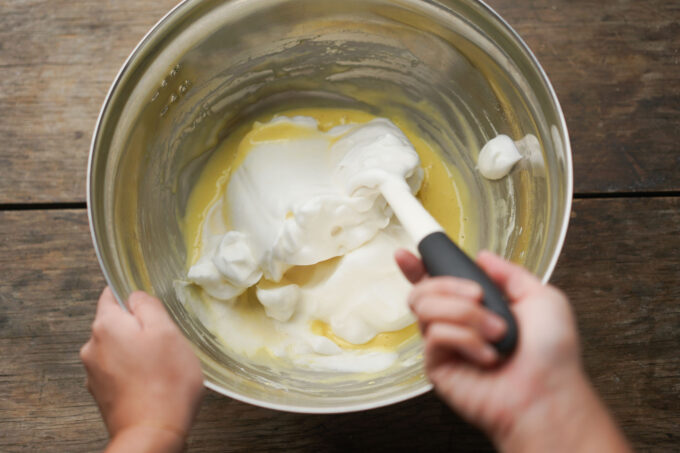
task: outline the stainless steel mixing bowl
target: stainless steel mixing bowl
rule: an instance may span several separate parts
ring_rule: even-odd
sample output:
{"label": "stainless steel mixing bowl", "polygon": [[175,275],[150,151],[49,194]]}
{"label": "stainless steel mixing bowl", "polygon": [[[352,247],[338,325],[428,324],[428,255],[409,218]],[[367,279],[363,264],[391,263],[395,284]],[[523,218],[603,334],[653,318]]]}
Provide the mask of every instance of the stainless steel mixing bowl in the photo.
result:
{"label": "stainless steel mixing bowl", "polygon": [[[477,242],[466,246],[471,254],[483,246],[519,262],[546,281],[555,264],[566,232],[572,192],[572,165],[566,126],[557,99],[540,65],[515,32],[485,4],[472,0],[186,0],[162,19],[140,43],[122,67],[105,101],[93,136],[88,177],[88,205],[94,244],[106,279],[121,302],[136,288],[158,294],[201,358],[207,387],[240,400],[267,407],[298,412],[342,412],[384,406],[425,392],[431,388],[422,373],[421,346],[417,344],[401,351],[400,366],[376,376],[322,373],[283,368],[274,370],[233,356],[177,300],[172,282],[185,276],[186,250],[179,228],[190,190],[214,148],[234,127],[263,111],[305,105],[351,106],[382,114],[397,112],[405,117],[458,168],[475,204],[480,228]],[[478,176],[475,167],[478,151],[485,141],[501,132],[522,141],[524,158],[509,177],[494,183]]]}

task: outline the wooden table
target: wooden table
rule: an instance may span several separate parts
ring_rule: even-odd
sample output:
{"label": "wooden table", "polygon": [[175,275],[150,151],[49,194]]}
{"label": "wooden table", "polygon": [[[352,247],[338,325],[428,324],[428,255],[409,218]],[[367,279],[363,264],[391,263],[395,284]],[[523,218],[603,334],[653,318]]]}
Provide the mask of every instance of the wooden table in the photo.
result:
{"label": "wooden table", "polygon": [[[565,0],[490,0],[492,4],[528,42],[552,80],[569,124],[574,155],[575,199],[567,242],[552,281],[569,294],[578,316],[586,367],[595,385],[639,451],[677,451],[680,444],[680,46],[680,3],[674,0],[627,1]],[[89,140],[99,108],[115,73],[136,43],[176,0],[3,0],[0,13],[0,274],[0,451],[93,451],[105,446],[106,433],[94,403],[84,387],[85,376],[77,351],[88,338],[95,302],[104,282],[92,249],[85,210],[85,177]],[[427,450],[484,451],[492,449],[485,437],[454,415],[432,394],[386,408],[363,413],[328,416],[288,414],[257,408],[209,393],[189,441],[190,451],[276,451]]]}

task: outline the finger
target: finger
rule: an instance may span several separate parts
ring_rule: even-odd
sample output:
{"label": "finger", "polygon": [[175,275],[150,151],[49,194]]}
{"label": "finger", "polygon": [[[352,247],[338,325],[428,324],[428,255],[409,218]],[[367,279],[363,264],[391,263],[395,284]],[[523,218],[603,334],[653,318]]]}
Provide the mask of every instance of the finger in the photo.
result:
{"label": "finger", "polygon": [[509,262],[488,251],[483,251],[478,254],[477,263],[512,301],[516,301],[523,298],[532,292],[543,287],[541,281],[527,270],[520,266]]}
{"label": "finger", "polygon": [[468,299],[475,302],[481,301],[483,294],[481,286],[476,282],[459,278],[446,276],[447,277],[436,277],[427,279],[417,284],[411,292],[408,299],[409,305],[413,308],[420,298],[431,295],[452,296]]}
{"label": "finger", "polygon": [[86,368],[87,368],[89,360],[91,358],[93,345],[92,344],[92,340],[88,340],[81,348],[79,352],[79,356],[81,361],[82,361]]}
{"label": "finger", "polygon": [[469,361],[481,366],[491,366],[498,358],[496,351],[477,333],[473,330],[466,327],[445,323],[433,323],[428,329],[425,339],[425,352],[426,356],[434,353],[441,348],[448,349],[456,352]]}
{"label": "finger", "polygon": [[425,358],[425,366],[426,372],[429,378],[436,386],[436,390],[444,392],[442,396],[446,397],[449,393],[447,388],[454,384],[449,382],[453,373],[460,369],[462,364],[468,364],[468,362],[452,349],[443,347],[436,347],[427,351]]}
{"label": "finger", "polygon": [[114,335],[114,336],[127,335],[130,328],[136,325],[134,318],[122,308],[111,291],[107,286],[103,291],[98,301],[95,318],[92,324],[92,341],[96,342]]}
{"label": "finger", "polygon": [[151,326],[168,323],[173,324],[164,306],[160,300],[142,291],[135,291],[130,296],[128,300],[128,305],[134,316],[143,327]]}
{"label": "finger", "polygon": [[100,296],[98,301],[96,310],[95,319],[102,319],[111,316],[116,316],[121,314],[125,314],[123,309],[117,301],[110,288],[108,286],[105,287]]}
{"label": "finger", "polygon": [[458,325],[472,329],[477,332],[486,340],[492,342],[499,340],[506,331],[506,324],[501,318],[477,304],[468,300],[449,296],[431,296],[422,298],[414,310],[425,335],[430,325],[438,322]]}
{"label": "finger", "polygon": [[423,263],[420,259],[410,252],[404,249],[400,249],[395,252],[395,259],[404,276],[412,283],[417,283],[425,277],[426,273]]}

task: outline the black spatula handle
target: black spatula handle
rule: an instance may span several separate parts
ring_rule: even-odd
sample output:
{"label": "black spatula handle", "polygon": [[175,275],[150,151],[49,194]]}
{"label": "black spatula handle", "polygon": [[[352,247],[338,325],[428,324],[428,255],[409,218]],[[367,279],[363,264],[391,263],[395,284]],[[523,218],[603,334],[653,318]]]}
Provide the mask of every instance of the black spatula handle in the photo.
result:
{"label": "black spatula handle", "polygon": [[452,276],[472,280],[480,284],[484,292],[483,305],[504,319],[507,325],[505,337],[493,345],[501,355],[510,355],[516,346],[518,335],[518,330],[515,318],[509,308],[508,303],[504,295],[484,272],[443,232],[436,232],[428,235],[418,243],[418,249],[421,255],[425,268],[430,276]]}

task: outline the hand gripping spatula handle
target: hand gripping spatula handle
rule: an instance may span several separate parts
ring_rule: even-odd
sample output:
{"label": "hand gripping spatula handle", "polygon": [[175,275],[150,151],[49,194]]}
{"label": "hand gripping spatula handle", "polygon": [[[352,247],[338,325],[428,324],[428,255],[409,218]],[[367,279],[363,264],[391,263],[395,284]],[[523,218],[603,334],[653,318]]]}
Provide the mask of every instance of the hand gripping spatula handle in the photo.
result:
{"label": "hand gripping spatula handle", "polygon": [[402,180],[395,179],[386,181],[380,186],[380,190],[386,200],[405,229],[418,245],[418,249],[427,272],[431,276],[452,276],[472,280],[480,284],[483,290],[483,305],[504,319],[507,325],[507,330],[505,336],[493,345],[501,355],[510,355],[516,346],[518,334],[517,324],[504,295],[484,272],[444,233],[443,229],[412,194],[407,184]]}

